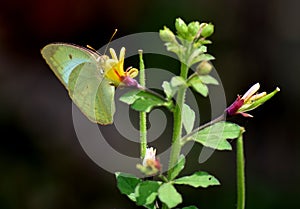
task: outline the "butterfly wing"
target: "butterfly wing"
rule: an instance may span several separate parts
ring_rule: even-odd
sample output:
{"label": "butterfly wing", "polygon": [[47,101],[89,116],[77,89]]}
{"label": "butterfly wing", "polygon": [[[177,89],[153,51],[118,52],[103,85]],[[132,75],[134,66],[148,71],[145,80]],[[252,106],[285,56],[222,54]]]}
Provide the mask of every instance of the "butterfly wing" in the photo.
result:
{"label": "butterfly wing", "polygon": [[92,122],[96,122],[104,125],[113,123],[113,116],[115,111],[114,96],[114,92],[115,90],[103,76],[103,71],[101,68],[100,61],[102,58],[99,54],[91,50],[76,45],[61,43],[54,43],[45,46],[41,51],[43,57],[52,70],[61,82],[62,82],[69,92],[69,94],[73,101],[79,108]]}

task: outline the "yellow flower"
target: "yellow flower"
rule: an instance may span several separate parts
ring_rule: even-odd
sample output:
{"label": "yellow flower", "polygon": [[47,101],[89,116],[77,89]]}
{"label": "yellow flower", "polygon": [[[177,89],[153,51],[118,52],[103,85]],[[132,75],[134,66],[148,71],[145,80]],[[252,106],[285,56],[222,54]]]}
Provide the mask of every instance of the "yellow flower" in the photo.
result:
{"label": "yellow flower", "polygon": [[[110,81],[111,81],[114,86],[119,86],[121,82],[122,83],[127,86],[133,86],[133,84],[129,84],[125,81],[129,80],[132,81],[132,80],[136,81],[133,78],[137,76],[139,71],[135,68],[129,67],[124,72],[124,67],[125,49],[123,46],[120,51],[119,59],[114,49],[110,48],[109,50],[111,55],[111,58],[105,59],[104,66],[104,73],[106,78]],[[137,85],[137,81],[135,84]]]}

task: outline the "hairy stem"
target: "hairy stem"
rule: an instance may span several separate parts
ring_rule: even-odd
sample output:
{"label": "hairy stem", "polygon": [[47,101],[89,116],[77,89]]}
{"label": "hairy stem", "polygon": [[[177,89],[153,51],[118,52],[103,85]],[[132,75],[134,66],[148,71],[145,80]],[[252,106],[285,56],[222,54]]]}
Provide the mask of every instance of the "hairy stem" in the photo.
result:
{"label": "hairy stem", "polygon": [[[139,113],[140,117],[140,157],[143,159],[145,157],[147,145],[147,126],[146,122],[147,118],[146,112],[141,112]],[[141,86],[145,88],[145,66],[144,68],[143,54],[142,56],[143,51],[141,50],[139,50],[140,68],[140,76],[139,81]]]}
{"label": "hairy stem", "polygon": [[[182,125],[182,108],[184,104],[185,100],[186,88],[183,87],[178,90],[176,101],[176,103],[177,103],[173,113],[174,119],[173,129],[172,146],[168,170],[168,177],[170,178],[171,175],[173,171],[173,167],[177,164],[178,158],[180,154],[181,150],[181,145]],[[188,70],[188,66],[183,63],[181,65],[181,72],[180,76],[184,79],[188,78],[187,77]]]}
{"label": "hairy stem", "polygon": [[244,129],[242,128],[240,135],[237,140],[237,148],[236,146],[237,152],[236,162],[237,164],[237,209],[244,209],[245,207],[245,169],[244,171],[245,163],[244,157],[243,142],[243,135]]}

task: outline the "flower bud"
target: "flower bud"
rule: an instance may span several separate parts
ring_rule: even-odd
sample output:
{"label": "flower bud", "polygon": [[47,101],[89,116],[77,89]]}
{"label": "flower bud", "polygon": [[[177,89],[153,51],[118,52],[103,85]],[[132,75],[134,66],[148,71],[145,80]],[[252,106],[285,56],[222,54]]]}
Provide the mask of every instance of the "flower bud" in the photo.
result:
{"label": "flower bud", "polygon": [[200,63],[199,64],[196,69],[196,72],[200,75],[206,75],[210,73],[212,69],[212,65],[207,61],[203,61]]}
{"label": "flower bud", "polygon": [[184,21],[180,18],[177,18],[175,22],[175,27],[179,35],[185,35],[188,31],[188,27]]}
{"label": "flower bud", "polygon": [[162,41],[167,42],[172,42],[176,41],[175,35],[174,34],[170,29],[165,26],[164,25],[164,29],[162,30],[160,30],[159,34]]}
{"label": "flower bud", "polygon": [[214,31],[214,24],[213,26],[210,22],[209,24],[205,23],[201,23],[200,28],[202,28],[201,37],[202,35],[205,39],[206,38],[212,35]]}
{"label": "flower bud", "polygon": [[200,25],[198,21],[195,21],[188,24],[188,29],[189,35],[193,37],[194,39],[197,34],[200,28]]}

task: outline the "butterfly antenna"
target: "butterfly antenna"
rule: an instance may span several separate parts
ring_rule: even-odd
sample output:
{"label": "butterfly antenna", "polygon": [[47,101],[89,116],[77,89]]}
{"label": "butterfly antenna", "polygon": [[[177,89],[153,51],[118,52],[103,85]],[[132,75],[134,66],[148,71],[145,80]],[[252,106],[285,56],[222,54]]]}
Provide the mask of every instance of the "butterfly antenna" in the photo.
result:
{"label": "butterfly antenna", "polygon": [[105,55],[109,45],[113,38],[117,32],[117,30],[116,28],[114,32],[109,40],[109,41],[105,49],[104,54]]}
{"label": "butterfly antenna", "polygon": [[92,47],[93,46],[87,45],[85,46],[95,52],[97,52],[97,50]]}

